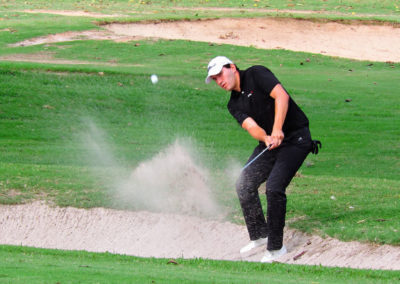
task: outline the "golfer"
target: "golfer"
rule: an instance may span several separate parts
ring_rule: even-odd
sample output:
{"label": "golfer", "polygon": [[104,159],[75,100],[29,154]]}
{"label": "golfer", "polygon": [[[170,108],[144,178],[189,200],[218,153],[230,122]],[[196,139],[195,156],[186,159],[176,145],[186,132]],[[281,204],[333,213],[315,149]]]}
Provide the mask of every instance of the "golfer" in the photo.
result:
{"label": "golfer", "polygon": [[[307,117],[289,95],[279,81],[269,69],[263,66],[253,66],[245,70],[240,70],[231,60],[223,56],[218,56],[209,61],[206,84],[213,80],[222,88],[231,92],[228,109],[231,114],[244,129],[255,139],[259,141],[248,161],[252,160],[267,147],[270,148],[253,162],[243,169],[236,185],[236,189],[251,242],[239,251],[245,253],[257,247],[267,244],[267,250],[260,262],[271,262],[288,252],[283,244],[283,230],[285,225],[286,205],[286,188],[310,152],[317,153],[320,141],[312,141]],[[266,181],[267,210],[266,219],[264,216],[258,192],[259,186]]]}

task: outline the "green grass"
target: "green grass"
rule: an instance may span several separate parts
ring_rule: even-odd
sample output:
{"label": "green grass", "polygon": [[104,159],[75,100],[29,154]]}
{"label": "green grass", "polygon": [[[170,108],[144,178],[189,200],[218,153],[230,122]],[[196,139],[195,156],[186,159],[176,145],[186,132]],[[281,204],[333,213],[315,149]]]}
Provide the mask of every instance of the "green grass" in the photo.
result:
{"label": "green grass", "polygon": [[[291,203],[295,208],[290,209],[289,215],[294,214],[297,221],[290,224],[290,226],[311,233],[317,233],[338,238],[346,241],[357,240],[363,242],[388,243],[399,245],[399,220],[396,213],[400,205],[400,196],[395,189],[398,185],[398,181],[376,178],[338,177],[326,176],[310,177],[299,177],[289,191]],[[386,205],[382,206],[375,206],[382,202]],[[314,206],[317,199],[319,206]]]}
{"label": "green grass", "polygon": [[240,262],[216,261],[197,259],[191,260],[177,259],[172,262],[168,259],[141,258],[103,253],[71,252],[67,251],[49,250],[10,246],[0,246],[0,257],[8,262],[0,265],[0,283],[393,283],[400,280],[400,273],[396,271],[375,271],[335,268],[325,268],[317,266],[303,266],[279,264],[267,264]]}
{"label": "green grass", "polygon": [[108,1],[96,0],[83,0],[78,2],[73,0],[61,1],[63,2],[53,0],[49,1],[39,0],[32,1],[16,0],[6,1],[2,0],[3,9],[37,9],[82,10],[97,12],[123,12],[127,10],[142,9],[148,8],[155,9],[173,7],[225,7],[248,8],[281,9],[304,10],[313,10],[349,12],[377,13],[390,14],[399,12],[400,1],[396,0],[366,0],[362,1],[342,0],[333,0],[329,1],[317,0],[269,0],[265,1],[243,0],[203,0],[199,1],[195,0],[177,0],[173,1],[165,0],[154,0],[150,1],[136,0],[129,1],[121,0]]}
{"label": "green grass", "polygon": [[[160,19],[166,19],[170,20],[230,17],[254,17],[276,16],[338,20],[342,19],[373,20],[389,22],[400,22],[400,0],[365,0],[361,1],[343,0],[287,0],[283,1],[277,0],[260,1],[248,0],[177,0],[116,0],[112,1],[94,0],[69,1],[42,0],[28,1],[20,0],[8,1],[2,0],[0,4],[0,9],[8,13],[18,11],[42,9],[40,10],[76,10],[115,15],[111,18],[98,16],[100,22],[149,20]],[[307,11],[321,11],[328,12],[322,15],[318,13],[311,13]],[[212,10],[216,8],[231,8],[223,11]]]}

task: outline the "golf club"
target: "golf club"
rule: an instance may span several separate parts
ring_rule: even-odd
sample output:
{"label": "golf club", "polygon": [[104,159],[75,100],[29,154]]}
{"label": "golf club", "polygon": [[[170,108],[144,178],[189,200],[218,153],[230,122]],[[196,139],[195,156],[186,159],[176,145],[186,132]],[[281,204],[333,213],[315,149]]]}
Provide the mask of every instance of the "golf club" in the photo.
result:
{"label": "golf club", "polygon": [[269,145],[261,152],[255,157],[250,161],[242,168],[241,172],[243,171],[249,166],[258,158],[266,151],[269,150],[272,145],[271,143],[270,145]]}

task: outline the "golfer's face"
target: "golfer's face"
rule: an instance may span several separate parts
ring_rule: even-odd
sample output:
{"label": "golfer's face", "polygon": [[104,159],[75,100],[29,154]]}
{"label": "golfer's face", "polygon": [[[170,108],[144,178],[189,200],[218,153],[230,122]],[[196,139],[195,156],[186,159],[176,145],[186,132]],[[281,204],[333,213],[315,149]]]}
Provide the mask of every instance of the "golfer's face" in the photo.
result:
{"label": "golfer's face", "polygon": [[228,91],[232,91],[235,86],[235,74],[233,69],[231,68],[229,68],[223,67],[220,73],[211,77],[220,87]]}

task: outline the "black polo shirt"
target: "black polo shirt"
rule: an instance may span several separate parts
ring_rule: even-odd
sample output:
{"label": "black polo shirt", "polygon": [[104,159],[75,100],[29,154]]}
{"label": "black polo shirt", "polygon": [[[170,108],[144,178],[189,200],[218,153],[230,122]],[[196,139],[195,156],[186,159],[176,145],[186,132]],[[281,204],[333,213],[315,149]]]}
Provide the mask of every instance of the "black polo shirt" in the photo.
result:
{"label": "black polo shirt", "polygon": [[[229,111],[241,126],[246,117],[252,117],[257,123],[261,127],[270,135],[273,127],[275,114],[275,101],[270,95],[273,88],[280,83],[273,73],[267,68],[263,66],[254,66],[243,71],[239,69],[240,79],[240,86],[241,92],[232,91],[230,99],[227,106]],[[307,117],[289,95],[289,106],[282,130],[287,138],[290,134],[309,125]]]}

